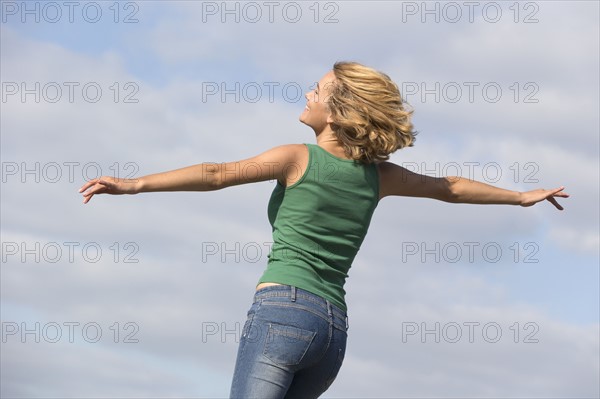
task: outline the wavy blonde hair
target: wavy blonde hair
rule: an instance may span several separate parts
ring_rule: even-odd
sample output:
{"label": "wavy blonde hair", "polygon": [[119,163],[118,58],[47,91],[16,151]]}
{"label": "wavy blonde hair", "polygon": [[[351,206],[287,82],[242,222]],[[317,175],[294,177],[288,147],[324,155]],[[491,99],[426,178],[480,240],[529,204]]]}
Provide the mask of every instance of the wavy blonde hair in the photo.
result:
{"label": "wavy blonde hair", "polygon": [[333,119],[332,128],[347,156],[364,163],[370,163],[388,160],[390,154],[401,148],[413,145],[416,133],[411,122],[411,116],[414,110],[407,110],[398,88],[388,75],[355,62],[336,62],[332,68],[336,79],[333,83],[327,100]]}

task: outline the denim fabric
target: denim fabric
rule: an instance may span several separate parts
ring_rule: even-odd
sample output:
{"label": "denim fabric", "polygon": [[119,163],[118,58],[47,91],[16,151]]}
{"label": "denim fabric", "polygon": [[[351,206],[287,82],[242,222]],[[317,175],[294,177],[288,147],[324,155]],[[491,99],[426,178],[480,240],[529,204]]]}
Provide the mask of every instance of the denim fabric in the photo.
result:
{"label": "denim fabric", "polygon": [[258,398],[263,399],[288,398],[316,398],[328,389],[335,379],[344,359],[348,326],[346,313],[326,299],[301,289],[287,285],[267,286],[255,292],[253,304],[247,314],[247,319],[242,330],[230,394],[230,398]]}

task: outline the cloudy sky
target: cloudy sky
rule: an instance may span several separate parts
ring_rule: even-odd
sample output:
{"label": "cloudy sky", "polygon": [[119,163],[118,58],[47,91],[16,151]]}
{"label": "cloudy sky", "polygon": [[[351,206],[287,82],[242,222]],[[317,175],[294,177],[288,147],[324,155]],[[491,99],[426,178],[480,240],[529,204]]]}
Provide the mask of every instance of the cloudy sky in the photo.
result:
{"label": "cloudy sky", "polygon": [[271,238],[266,209],[274,181],[203,193],[158,193],[116,197],[98,196],[85,206],[77,190],[86,180],[100,175],[139,176],[205,162],[225,162],[248,158],[282,143],[315,143],[314,132],[298,122],[306,92],[339,60],[355,60],[390,74],[415,112],[416,145],[393,154],[390,160],[420,173],[436,176],[457,174],[518,191],[566,186],[563,213],[544,202],[532,208],[453,204],[413,198],[385,198],[379,205],[346,285],[350,324],[347,355],[337,380],[324,396],[332,398],[599,397],[599,3],[591,1],[481,2],[403,2],[379,1],[285,2],[105,1],[75,2],[1,2],[1,244],[1,396],[6,397],[224,398],[228,395],[239,337],[256,283],[265,268]]}

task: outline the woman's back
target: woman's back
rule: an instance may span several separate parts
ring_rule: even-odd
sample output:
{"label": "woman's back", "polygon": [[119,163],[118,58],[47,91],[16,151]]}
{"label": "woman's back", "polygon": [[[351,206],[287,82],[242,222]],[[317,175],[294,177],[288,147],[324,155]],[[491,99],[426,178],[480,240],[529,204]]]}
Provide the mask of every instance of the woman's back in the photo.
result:
{"label": "woman's back", "polygon": [[316,144],[305,144],[309,154],[306,168],[298,167],[299,179],[286,187],[278,183],[271,196],[268,207],[268,217],[273,229],[273,246],[269,255],[268,266],[258,283],[273,282],[296,286],[321,295],[346,311],[343,288],[348,271],[366,235],[371,218],[379,199],[379,178],[376,164],[366,164],[337,157]]}

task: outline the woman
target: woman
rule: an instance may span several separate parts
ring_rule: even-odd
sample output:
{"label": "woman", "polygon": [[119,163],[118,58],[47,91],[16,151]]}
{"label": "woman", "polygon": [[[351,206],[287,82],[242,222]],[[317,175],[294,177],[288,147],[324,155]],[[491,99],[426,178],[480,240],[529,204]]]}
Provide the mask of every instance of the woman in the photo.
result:
{"label": "woman", "polygon": [[388,161],[390,153],[413,144],[415,134],[410,119],[412,111],[406,111],[397,86],[387,75],[357,63],[339,62],[318,83],[316,89],[306,94],[307,104],[299,119],[314,130],[317,144],[294,144],[275,147],[255,157],[237,162],[220,164],[200,164],[172,171],[145,176],[135,180],[103,177],[88,182],[81,187],[85,204],[96,194],[132,194],[162,191],[209,191],[236,185],[278,179],[269,203],[268,214],[273,230],[273,243],[266,270],[257,285],[253,303],[242,331],[231,389],[231,398],[314,398],[326,391],[335,378],[344,358],[347,333],[347,318],[343,287],[350,266],[367,232],[372,215],[379,201],[386,196],[425,197],[455,203],[533,205],[546,199],[562,211],[555,197],[568,197],[562,188],[516,192],[457,177],[436,178],[416,174]]}

